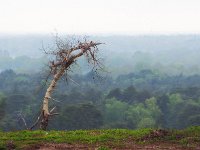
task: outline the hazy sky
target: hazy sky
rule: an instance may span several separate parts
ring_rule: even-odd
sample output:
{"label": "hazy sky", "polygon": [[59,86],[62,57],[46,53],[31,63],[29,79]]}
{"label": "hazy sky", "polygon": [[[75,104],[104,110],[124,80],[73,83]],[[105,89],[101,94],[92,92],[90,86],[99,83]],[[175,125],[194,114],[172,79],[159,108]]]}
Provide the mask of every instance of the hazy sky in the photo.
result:
{"label": "hazy sky", "polygon": [[61,32],[72,33],[76,34],[83,33],[90,33],[88,34],[96,33],[133,34],[156,33],[200,33],[200,0],[0,0],[0,33],[51,33],[56,31],[60,33]]}

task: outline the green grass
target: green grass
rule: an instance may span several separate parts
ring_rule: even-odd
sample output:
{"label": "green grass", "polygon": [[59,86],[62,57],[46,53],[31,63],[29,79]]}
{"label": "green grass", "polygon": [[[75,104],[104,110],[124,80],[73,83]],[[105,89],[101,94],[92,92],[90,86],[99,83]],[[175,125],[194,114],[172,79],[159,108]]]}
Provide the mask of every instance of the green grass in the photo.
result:
{"label": "green grass", "polygon": [[175,130],[169,131],[169,133],[166,137],[151,138],[144,140],[143,139],[153,131],[153,129],[149,129],[131,130],[125,129],[93,130],[86,130],[64,131],[42,131],[38,130],[34,131],[30,131],[24,130],[26,131],[6,132],[0,132],[0,149],[5,149],[9,142],[13,143],[14,146],[18,149],[34,144],[47,143],[69,143],[71,144],[76,143],[87,144],[96,145],[94,144],[102,145],[97,149],[101,150],[105,150],[109,149],[107,146],[108,144],[122,146],[124,142],[129,141],[137,143],[144,143],[161,141],[168,142],[175,142],[178,144],[186,145],[187,146],[196,144],[200,142],[200,127],[192,127],[184,130]]}

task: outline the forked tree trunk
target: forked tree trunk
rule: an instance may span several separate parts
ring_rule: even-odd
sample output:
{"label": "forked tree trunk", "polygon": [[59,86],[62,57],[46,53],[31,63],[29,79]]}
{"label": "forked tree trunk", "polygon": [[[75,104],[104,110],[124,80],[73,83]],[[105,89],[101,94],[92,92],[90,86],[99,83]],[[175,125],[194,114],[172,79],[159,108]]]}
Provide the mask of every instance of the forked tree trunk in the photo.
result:
{"label": "forked tree trunk", "polygon": [[40,123],[40,129],[45,130],[47,129],[49,117],[51,115],[49,111],[49,99],[51,99],[51,97],[53,90],[54,90],[58,80],[61,78],[65,71],[65,67],[64,67],[60,69],[58,73],[57,71],[57,75],[56,73],[52,81],[51,82],[51,83],[46,92],[45,95],[43,102],[42,113],[42,119]]}

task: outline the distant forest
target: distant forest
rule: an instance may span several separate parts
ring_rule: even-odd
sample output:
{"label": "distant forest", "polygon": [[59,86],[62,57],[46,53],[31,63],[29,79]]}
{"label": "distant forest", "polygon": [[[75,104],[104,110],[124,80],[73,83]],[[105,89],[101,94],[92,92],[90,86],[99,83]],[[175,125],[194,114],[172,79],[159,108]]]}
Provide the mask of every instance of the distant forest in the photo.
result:
{"label": "distant forest", "polygon": [[[109,128],[125,128],[134,129],[150,127],[151,128],[177,128],[179,129],[194,125],[200,125],[200,35],[196,35],[152,36],[114,36],[90,37],[107,44],[100,46],[100,54],[104,63],[106,72],[101,72],[98,76],[90,70],[83,59],[79,61],[77,66],[74,66],[74,71],[69,75],[74,82],[65,77],[59,83],[53,96],[52,105],[56,105],[60,115],[50,120],[49,129],[66,130],[82,129]],[[46,82],[47,72],[45,72],[48,58],[44,54],[41,49],[43,44],[47,49],[51,47],[53,40],[48,36],[32,35],[34,36],[8,36],[0,37],[0,130],[8,131],[13,130],[24,129],[23,123],[20,119],[19,115],[23,115],[29,125],[38,117],[39,110],[48,82]]]}
{"label": "distant forest", "polygon": [[[193,125],[200,125],[200,75],[185,76],[181,75],[177,76],[171,76],[159,74],[150,70],[142,70],[141,72],[120,75],[115,78],[108,77],[103,80],[97,80],[93,79],[94,74],[91,72],[85,75],[73,75],[72,77],[78,84],[65,81],[61,81],[55,92],[51,104],[56,105],[60,115],[54,118],[50,123],[49,129],[61,129],[65,130],[82,129],[109,128],[126,128],[133,129],[149,127],[154,128],[184,128]],[[28,123],[29,125],[38,115],[40,106],[46,87],[45,82],[45,78],[38,74],[26,75],[28,74],[17,74],[11,70],[1,72],[0,77],[0,128],[6,131],[13,130],[24,129],[22,121],[20,119],[19,115],[23,115],[25,118],[29,118]]]}
{"label": "distant forest", "polygon": [[[105,65],[111,74],[115,76],[122,74],[126,74],[132,72],[148,69],[161,72],[166,74],[175,75],[180,74],[189,75],[200,74],[200,68],[199,66],[200,62],[200,35],[169,35],[171,36],[163,35],[148,35],[144,36],[92,36],[88,38],[90,39],[106,43],[98,48],[100,48],[101,56]],[[10,36],[0,36],[0,70],[11,69],[18,73],[28,73],[37,72],[41,70],[46,65],[47,59],[44,54],[43,47],[47,50],[53,48],[55,40],[53,36],[45,35],[32,35]],[[77,70],[81,73],[87,73],[89,70],[83,59],[79,62],[80,66]]]}

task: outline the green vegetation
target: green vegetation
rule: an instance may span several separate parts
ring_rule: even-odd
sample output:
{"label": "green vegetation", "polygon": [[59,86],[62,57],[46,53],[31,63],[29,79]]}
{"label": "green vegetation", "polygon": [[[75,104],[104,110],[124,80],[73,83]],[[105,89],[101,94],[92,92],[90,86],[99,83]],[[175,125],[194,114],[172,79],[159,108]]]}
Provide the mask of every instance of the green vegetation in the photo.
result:
{"label": "green vegetation", "polygon": [[37,145],[47,143],[55,143],[82,144],[86,144],[89,146],[98,145],[99,149],[103,150],[115,147],[124,147],[127,143],[140,144],[144,144],[144,145],[152,143],[160,142],[171,143],[175,143],[182,146],[193,147],[197,146],[200,141],[200,127],[192,127],[184,130],[172,130],[166,131],[165,130],[166,134],[162,134],[162,130],[145,129],[135,130],[120,129],[100,130],[87,130],[65,131],[39,131],[41,130],[33,131],[27,131],[5,132],[0,132],[0,148],[2,149],[7,147],[10,141],[16,148],[20,149],[28,147],[32,145]]}
{"label": "green vegetation", "polygon": [[[93,83],[93,73],[91,72],[85,75],[73,75],[72,77],[79,85],[75,84],[72,82],[60,82],[53,96],[54,100],[51,101],[50,107],[57,105],[59,115],[50,120],[49,129],[52,130],[66,130],[89,129],[102,129],[121,128],[129,129],[152,128],[175,128],[180,129],[192,126],[196,126],[200,125],[200,75],[186,76],[171,76],[160,74],[151,70],[143,70],[139,72],[121,75],[116,78],[105,78],[105,81],[99,82],[96,79]],[[26,74],[18,74],[11,70],[8,70],[0,73],[0,107],[0,129],[4,131],[23,130],[25,129],[22,120],[19,120],[18,114],[22,114],[26,120],[29,126],[37,119],[40,105],[42,99],[46,88],[44,75],[34,74],[30,75]]]}
{"label": "green vegetation", "polygon": [[135,140],[141,138],[146,135],[150,133],[151,129],[135,130],[117,129],[113,129],[111,130],[86,130],[66,131],[26,131],[6,132],[0,132],[0,147],[5,147],[7,142],[12,141],[16,144],[17,147],[21,148],[30,144],[37,144],[45,142],[67,143],[84,143],[91,144],[102,143],[103,145],[110,142],[114,144],[116,144],[122,140],[124,140],[128,138],[135,139]]}
{"label": "green vegetation", "polygon": [[[76,71],[70,74],[70,79],[65,77],[60,81],[50,102],[50,109],[55,105],[59,115],[50,120],[48,131],[24,131],[25,127],[20,115],[24,117],[29,127],[37,119],[44,94],[48,84],[46,81],[47,72],[41,68],[46,62],[47,58],[42,56],[41,52],[34,50],[41,48],[40,36],[32,37],[14,37],[22,40],[10,44],[4,41],[0,50],[0,132],[0,149],[8,146],[20,148],[34,144],[49,143],[53,142],[58,143],[87,144],[94,145],[100,150],[108,150],[117,145],[122,147],[128,143],[145,144],[153,142],[166,142],[178,144],[189,147],[197,145],[200,141],[200,127],[187,127],[194,126],[200,126],[200,91],[199,42],[200,36],[192,35],[185,36],[150,36],[128,37],[124,36],[110,37],[104,37],[103,42],[108,43],[109,47],[102,56],[108,59],[103,62],[109,68],[107,72],[113,72],[101,78],[101,73],[96,76],[96,71],[90,73],[84,60],[77,62],[81,66],[73,66]],[[166,129],[170,129],[165,132],[165,130],[152,130],[157,128]],[[50,41],[49,37],[44,36],[48,43]],[[25,42],[27,38],[31,41]],[[75,81],[71,83],[71,78]]]}

